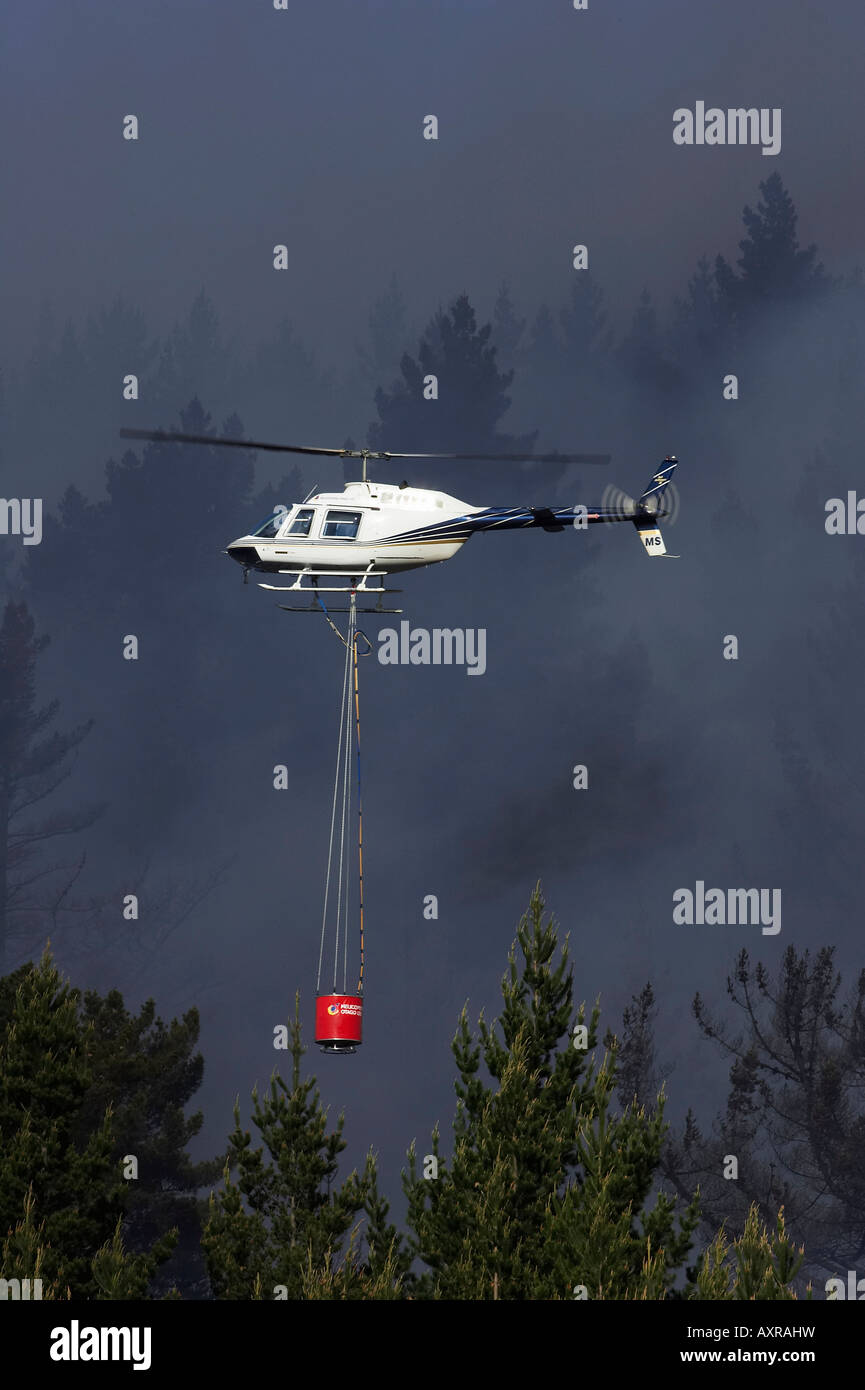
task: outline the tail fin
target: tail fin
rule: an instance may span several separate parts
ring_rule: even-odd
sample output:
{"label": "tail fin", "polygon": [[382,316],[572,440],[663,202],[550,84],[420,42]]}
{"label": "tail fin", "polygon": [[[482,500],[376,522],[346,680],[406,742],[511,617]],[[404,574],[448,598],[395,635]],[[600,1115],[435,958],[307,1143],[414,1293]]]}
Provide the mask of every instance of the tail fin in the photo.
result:
{"label": "tail fin", "polygon": [[675,456],[668,456],[651,479],[647,487],[638,500],[637,507],[637,514],[633,519],[647,554],[651,556],[665,556],[667,553],[657,519],[658,515],[663,515],[662,499],[676,469],[678,461]]}
{"label": "tail fin", "polygon": [[660,509],[661,499],[677,467],[678,459],[674,456],[668,456],[651,479],[647,487],[638,500],[639,509],[649,514],[656,514]]}

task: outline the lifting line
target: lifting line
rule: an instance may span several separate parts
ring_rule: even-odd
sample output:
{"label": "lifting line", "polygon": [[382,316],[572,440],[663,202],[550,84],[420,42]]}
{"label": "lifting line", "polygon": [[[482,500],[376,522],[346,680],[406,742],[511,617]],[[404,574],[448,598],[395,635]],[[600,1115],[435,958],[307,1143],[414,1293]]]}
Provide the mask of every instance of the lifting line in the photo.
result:
{"label": "lifting line", "polygon": [[352,643],[353,651],[356,739],[357,761],[358,844],[359,890],[359,939],[360,943],[359,962],[358,994],[363,994],[364,960],[363,840],[361,768],[360,751],[360,728],[358,678],[358,654],[357,645],[358,637],[363,637],[368,644],[369,650],[366,654],[373,649],[365,633],[355,632]]}
{"label": "lifting line", "polygon": [[364,961],[363,838],[361,784],[359,694],[358,677],[358,639],[367,642],[367,655],[372,651],[372,645],[365,633],[357,629],[356,593],[352,589],[347,634],[345,638],[330,616],[320,597],[316,597],[328,623],[345,647],[345,658],[327,866],[316,993],[321,993],[321,975],[334,861],[338,800],[340,804],[338,865],[336,876],[336,896],[333,991],[337,992],[340,935],[343,943],[343,994],[347,989],[348,912],[350,874],[347,841],[352,791],[351,747],[352,733],[352,679],[353,675],[354,735],[356,741],[360,950],[360,966],[357,993],[363,993]]}

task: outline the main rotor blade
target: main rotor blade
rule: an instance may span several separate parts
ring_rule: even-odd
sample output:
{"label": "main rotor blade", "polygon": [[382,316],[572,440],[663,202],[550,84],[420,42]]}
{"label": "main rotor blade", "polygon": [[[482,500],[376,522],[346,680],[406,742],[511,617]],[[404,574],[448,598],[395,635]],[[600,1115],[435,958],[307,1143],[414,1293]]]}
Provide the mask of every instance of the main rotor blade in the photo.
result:
{"label": "main rotor blade", "polygon": [[[277,444],[257,441],[231,439],[213,436],[164,431],[155,431],[124,428],[119,431],[121,437],[155,442],[215,445],[242,448],[248,450],[264,450],[341,457],[363,457],[362,451]],[[377,455],[366,455],[371,458]]]}
{"label": "main rotor blade", "polygon": [[119,433],[124,438],[167,443],[186,443],[234,447],[250,450],[260,450],[329,456],[338,458],[397,459],[432,459],[442,461],[473,461],[526,462],[605,465],[611,460],[609,454],[568,454],[552,453],[540,455],[522,454],[461,454],[428,452],[412,453],[358,449],[340,449],[282,444],[176,432],[122,428]]}
{"label": "main rotor blade", "polygon": [[417,454],[385,453],[376,456],[384,458],[427,458],[448,461],[493,461],[539,463],[581,464],[604,465],[610,463],[611,455],[603,454],[573,453],[574,454],[552,453],[537,455],[527,453],[519,454],[472,454],[433,453]]}

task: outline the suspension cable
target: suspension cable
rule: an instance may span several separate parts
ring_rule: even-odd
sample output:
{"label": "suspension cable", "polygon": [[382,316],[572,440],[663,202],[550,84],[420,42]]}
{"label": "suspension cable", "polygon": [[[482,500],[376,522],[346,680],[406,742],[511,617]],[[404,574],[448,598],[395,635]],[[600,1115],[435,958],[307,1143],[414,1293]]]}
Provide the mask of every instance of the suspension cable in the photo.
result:
{"label": "suspension cable", "polygon": [[[350,867],[348,841],[352,791],[351,740],[355,736],[358,815],[358,848],[360,961],[358,993],[363,993],[364,961],[363,832],[362,813],[358,660],[358,640],[363,639],[367,645],[366,655],[372,652],[372,644],[366,634],[357,628],[357,609],[356,592],[351,592],[347,633],[344,637],[332,619],[320,597],[315,595],[328,623],[346,649],[343,679],[339,733],[335,772],[317,981],[317,994],[321,989],[321,977],[330,892],[337,838],[337,801],[340,800],[339,843],[335,878],[336,899],[333,982],[333,992],[337,991],[340,934],[343,942],[343,993],[347,992],[348,966],[348,930]],[[352,730],[352,682],[354,709],[354,730]]]}
{"label": "suspension cable", "polygon": [[366,636],[361,633],[356,633],[353,639],[353,661],[357,771],[358,835],[359,899],[360,959],[358,986],[358,994],[363,994],[364,960],[364,893],[363,870],[363,839],[361,761],[357,642],[359,636]]}
{"label": "suspension cable", "polygon": [[[340,831],[339,872],[334,964],[334,992],[336,988],[340,931],[343,936],[343,993],[347,993],[347,949],[350,866],[348,850],[352,771],[351,756],[351,690],[350,683],[345,695],[344,717],[345,737],[344,741],[343,790]],[[346,648],[349,657],[353,649],[356,619],[354,595],[352,593]]]}
{"label": "suspension cable", "polygon": [[340,703],[340,716],[339,739],[334,780],[329,846],[325,886],[317,981],[317,993],[320,992],[321,975],[327,919],[327,912],[335,833],[336,810],[340,779],[340,770],[342,762],[342,746],[345,727],[344,712],[347,700],[350,701],[349,671],[350,649],[347,645],[344,670],[342,695]]}

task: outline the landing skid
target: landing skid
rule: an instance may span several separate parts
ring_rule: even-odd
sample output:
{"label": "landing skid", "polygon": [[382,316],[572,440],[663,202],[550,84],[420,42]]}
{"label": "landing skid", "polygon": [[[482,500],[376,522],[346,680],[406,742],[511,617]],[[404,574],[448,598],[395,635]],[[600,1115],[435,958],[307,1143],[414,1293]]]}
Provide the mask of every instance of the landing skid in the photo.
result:
{"label": "landing skid", "polygon": [[[278,573],[287,575],[296,574],[294,583],[287,585],[275,585],[259,581],[259,587],[266,590],[281,592],[321,593],[369,593],[375,595],[402,591],[387,589],[381,585],[370,585],[366,581],[373,577],[384,578],[387,572],[370,567],[359,575],[356,571],[315,571],[311,569],[304,569],[299,571],[282,570]],[[352,581],[344,585],[322,585],[318,583],[319,578],[344,578]],[[310,580],[309,584],[304,584],[303,580]]]}
{"label": "landing skid", "polygon": [[[385,588],[383,584],[370,585],[367,581],[374,577],[383,580],[387,572],[383,570],[374,570],[371,565],[361,575],[348,571],[315,571],[308,569],[297,571],[279,571],[286,574],[296,574],[295,582],[289,585],[276,585],[260,582],[259,587],[268,591],[298,593],[310,596],[312,602],[307,606],[279,605],[284,611],[301,612],[321,612],[321,606],[317,601],[317,595],[324,593],[358,595],[365,594],[378,600],[374,607],[354,608],[358,612],[372,614],[399,614],[403,609],[381,607],[384,594],[403,592],[401,590]],[[344,585],[319,585],[318,578],[344,578],[352,581]],[[349,613],[350,607],[338,608],[328,608],[329,612]]]}

